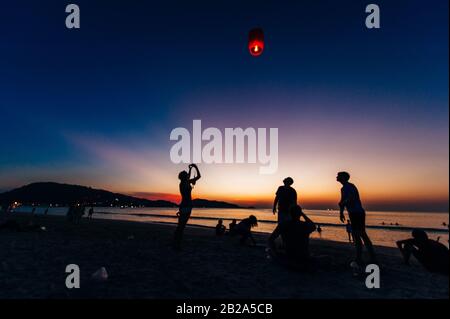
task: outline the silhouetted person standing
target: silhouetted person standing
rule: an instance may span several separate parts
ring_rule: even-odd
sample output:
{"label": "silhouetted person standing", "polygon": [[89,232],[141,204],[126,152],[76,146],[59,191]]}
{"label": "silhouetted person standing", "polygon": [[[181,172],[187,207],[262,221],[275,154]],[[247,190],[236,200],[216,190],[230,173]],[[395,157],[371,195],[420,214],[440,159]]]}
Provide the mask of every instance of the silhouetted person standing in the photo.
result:
{"label": "silhouetted person standing", "polygon": [[412,230],[412,238],[406,240],[398,241],[397,244],[401,252],[405,262],[405,264],[409,264],[410,255],[413,255],[428,271],[442,274],[449,275],[449,249],[444,245],[436,241],[429,239],[425,231],[417,229]]}
{"label": "silhouetted person standing", "polygon": [[74,220],[75,224],[80,224],[83,214],[84,216],[85,207],[84,205],[79,203],[79,204],[76,205],[74,217],[75,218]]}
{"label": "silhouetted person standing", "polygon": [[[175,231],[175,242],[174,244],[176,249],[181,249],[181,242],[184,229],[190,217],[192,210],[192,199],[191,194],[193,186],[202,177],[196,164],[190,164],[188,172],[184,171],[180,172],[178,176],[180,181],[179,188],[182,199],[179,205],[178,222],[177,227]],[[192,168],[196,169],[196,176],[193,178],[191,178]]]}
{"label": "silhouetted person standing", "polygon": [[297,205],[297,194],[294,188],[290,186],[294,183],[292,177],[288,177],[283,180],[284,185],[279,187],[277,191],[273,206],[273,214],[277,214],[277,204],[278,206],[278,224],[282,223],[281,222],[290,220],[290,216],[289,211],[292,206]]}
{"label": "silhouetted person standing", "polygon": [[341,189],[341,199],[339,203],[340,211],[340,219],[344,224],[345,220],[344,210],[347,209],[348,214],[352,227],[352,234],[356,249],[356,262],[361,267],[363,266],[362,253],[362,243],[363,241],[370,255],[370,263],[377,263],[375,254],[372,243],[365,230],[365,219],[366,213],[362,206],[358,190],[355,185],[349,182],[350,174],[346,172],[338,172],[336,180],[343,185]]}

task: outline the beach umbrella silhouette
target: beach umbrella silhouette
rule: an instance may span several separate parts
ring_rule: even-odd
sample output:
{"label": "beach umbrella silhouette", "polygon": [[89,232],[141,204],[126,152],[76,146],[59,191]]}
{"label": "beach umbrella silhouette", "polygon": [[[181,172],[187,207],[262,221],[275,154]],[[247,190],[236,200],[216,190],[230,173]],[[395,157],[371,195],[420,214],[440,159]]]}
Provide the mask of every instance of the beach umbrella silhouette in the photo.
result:
{"label": "beach umbrella silhouette", "polygon": [[255,28],[251,30],[250,30],[248,38],[248,48],[251,55],[256,57],[261,55],[264,49],[264,34],[262,29],[260,28]]}

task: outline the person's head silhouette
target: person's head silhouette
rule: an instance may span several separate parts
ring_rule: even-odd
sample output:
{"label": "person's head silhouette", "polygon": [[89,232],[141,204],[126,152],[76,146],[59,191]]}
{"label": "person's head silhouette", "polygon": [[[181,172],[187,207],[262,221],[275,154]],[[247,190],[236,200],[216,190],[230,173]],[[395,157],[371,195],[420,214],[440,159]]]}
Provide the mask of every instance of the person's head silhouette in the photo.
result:
{"label": "person's head silhouette", "polygon": [[343,184],[347,183],[348,182],[350,178],[350,174],[348,172],[342,171],[343,172],[338,172],[336,179],[339,182]]}
{"label": "person's head silhouette", "polygon": [[257,226],[258,224],[257,219],[254,215],[250,215],[249,218],[250,224],[252,228]]}
{"label": "person's head silhouette", "polygon": [[181,181],[187,181],[189,179],[189,175],[188,172],[184,171],[181,171],[178,176],[178,177],[180,180]]}
{"label": "person's head silhouette", "polygon": [[286,186],[291,186],[294,182],[292,178],[290,177],[288,177],[283,180],[283,184]]}
{"label": "person's head silhouette", "polygon": [[424,231],[420,229],[414,229],[412,232],[412,237],[419,243],[424,243],[428,240],[428,236],[425,231]]}

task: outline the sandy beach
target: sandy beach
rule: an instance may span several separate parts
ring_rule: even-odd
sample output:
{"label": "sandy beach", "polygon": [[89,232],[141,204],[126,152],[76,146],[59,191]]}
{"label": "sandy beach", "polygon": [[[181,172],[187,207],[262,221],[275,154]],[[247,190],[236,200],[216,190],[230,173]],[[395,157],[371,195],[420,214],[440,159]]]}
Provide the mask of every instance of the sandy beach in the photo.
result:
{"label": "sandy beach", "polygon": [[[83,219],[79,225],[69,224],[63,217],[51,216],[39,216],[38,223],[47,229],[41,232],[18,232],[11,230],[0,230],[0,298],[218,298],[299,298],[303,299],[360,298],[449,298],[448,277],[429,273],[414,261],[410,266],[403,265],[400,253],[394,248],[376,247],[381,267],[381,289],[367,289],[363,279],[353,277],[348,264],[354,256],[353,247],[349,244],[318,240],[311,241],[311,253],[317,255],[327,255],[333,258],[332,266],[328,269],[318,270],[313,273],[301,273],[290,271],[266,258],[264,248],[268,234],[256,234],[257,247],[244,247],[239,245],[237,239],[228,236],[216,237],[212,228],[188,227],[185,233],[183,251],[177,252],[170,247],[174,226],[170,225],[108,220],[91,220]],[[68,290],[65,285],[65,269],[67,264],[77,264],[81,271],[81,288]],[[105,267],[110,277],[104,282],[97,282],[91,279],[91,274],[101,267]],[[17,214],[14,219],[24,224],[30,217],[25,214]]]}

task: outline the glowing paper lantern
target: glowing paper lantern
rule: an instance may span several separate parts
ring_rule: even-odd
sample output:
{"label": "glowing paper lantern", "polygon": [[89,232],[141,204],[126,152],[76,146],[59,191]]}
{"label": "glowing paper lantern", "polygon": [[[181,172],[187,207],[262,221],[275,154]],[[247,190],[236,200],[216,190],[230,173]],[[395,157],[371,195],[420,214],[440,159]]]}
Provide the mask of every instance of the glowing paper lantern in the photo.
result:
{"label": "glowing paper lantern", "polygon": [[264,49],[264,34],[262,29],[260,28],[255,28],[251,30],[250,31],[249,33],[248,48],[252,56],[257,56],[261,55]]}

